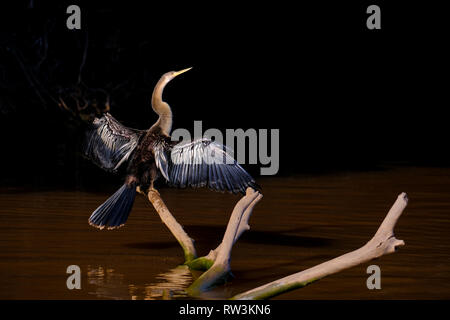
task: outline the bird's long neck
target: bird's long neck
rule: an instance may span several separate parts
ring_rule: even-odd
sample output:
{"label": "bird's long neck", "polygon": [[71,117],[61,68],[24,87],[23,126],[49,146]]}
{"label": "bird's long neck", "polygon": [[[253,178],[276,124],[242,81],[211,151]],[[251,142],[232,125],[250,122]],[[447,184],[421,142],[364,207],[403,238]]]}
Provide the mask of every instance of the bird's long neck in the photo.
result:
{"label": "bird's long neck", "polygon": [[158,82],[154,89],[152,96],[152,100],[151,102],[153,110],[159,115],[159,119],[157,121],[152,127],[153,130],[155,127],[159,127],[163,133],[169,136],[172,126],[172,112],[170,107],[167,103],[162,100],[162,94],[164,88],[168,82],[168,80],[161,78]]}

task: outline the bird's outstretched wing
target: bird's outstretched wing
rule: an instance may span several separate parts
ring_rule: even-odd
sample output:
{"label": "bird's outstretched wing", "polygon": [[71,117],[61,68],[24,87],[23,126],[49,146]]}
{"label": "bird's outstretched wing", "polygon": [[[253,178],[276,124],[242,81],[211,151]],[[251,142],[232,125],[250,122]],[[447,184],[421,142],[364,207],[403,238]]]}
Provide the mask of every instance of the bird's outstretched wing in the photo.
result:
{"label": "bird's outstretched wing", "polygon": [[125,127],[108,113],[106,113],[102,118],[95,118],[87,132],[84,147],[84,155],[89,158],[95,163],[102,168],[109,171],[114,171],[118,169],[121,164],[128,160],[129,157],[138,144],[140,137],[146,132]]}
{"label": "bird's outstretched wing", "polygon": [[253,178],[236,162],[226,147],[209,139],[199,139],[192,142],[186,143],[181,143],[173,146],[170,152],[170,161],[167,153],[162,157],[163,152],[155,152],[155,156],[158,167],[171,185],[182,188],[187,187],[204,187],[206,186],[215,191],[229,191],[235,193],[239,192],[244,193],[248,186],[255,189],[259,189]]}

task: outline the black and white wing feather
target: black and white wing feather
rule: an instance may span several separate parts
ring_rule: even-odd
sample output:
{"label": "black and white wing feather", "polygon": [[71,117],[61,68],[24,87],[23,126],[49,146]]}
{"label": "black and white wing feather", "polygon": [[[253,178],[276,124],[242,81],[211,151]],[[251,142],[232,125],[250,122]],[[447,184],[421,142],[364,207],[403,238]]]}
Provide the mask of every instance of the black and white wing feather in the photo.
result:
{"label": "black and white wing feather", "polygon": [[144,133],[144,131],[129,128],[124,126],[110,115],[108,112],[102,118],[95,118],[86,135],[86,139],[84,145],[84,155],[89,158],[95,163],[102,168],[109,171],[114,171],[118,169],[120,165],[127,161],[138,143],[140,138]]}
{"label": "black and white wing feather", "polygon": [[244,193],[248,186],[255,189],[259,189],[253,178],[235,161],[230,152],[226,147],[209,139],[199,139],[189,143],[181,143],[173,146],[170,152],[170,162],[167,166],[167,154],[163,157],[157,155],[164,152],[155,152],[155,156],[158,167],[171,185],[182,188],[187,187],[204,187],[206,186],[215,191],[229,191],[235,193],[239,192]]}

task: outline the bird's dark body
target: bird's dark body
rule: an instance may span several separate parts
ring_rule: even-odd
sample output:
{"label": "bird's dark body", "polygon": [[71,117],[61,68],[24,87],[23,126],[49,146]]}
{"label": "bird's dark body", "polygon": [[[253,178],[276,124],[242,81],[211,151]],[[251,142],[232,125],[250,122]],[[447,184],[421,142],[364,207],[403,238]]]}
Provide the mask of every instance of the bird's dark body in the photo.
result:
{"label": "bird's dark body", "polygon": [[164,144],[168,149],[174,144],[169,137],[164,135],[158,127],[149,129],[142,137],[136,149],[133,153],[127,169],[127,174],[126,183],[130,185],[134,183],[137,186],[143,191],[147,190],[161,175],[156,164],[154,150],[156,145]]}
{"label": "bird's dark body", "polygon": [[152,107],[159,116],[158,121],[149,129],[144,131],[130,128],[123,125],[108,113],[94,120],[87,133],[84,149],[84,154],[103,169],[115,172],[123,164],[127,164],[127,175],[123,184],[117,191],[95,210],[89,219],[90,224],[100,229],[104,228],[113,229],[124,225],[132,208],[137,188],[146,193],[149,188],[154,190],[154,182],[162,175],[169,186],[182,188],[189,187],[207,187],[215,191],[239,193],[245,193],[247,188],[260,189],[255,181],[233,158],[230,151],[224,146],[207,138],[198,139],[181,143],[173,142],[170,137],[170,133],[172,125],[172,113],[169,105],[162,100],[162,89],[172,78],[190,69],[186,69],[178,72],[170,72],[163,75],[155,87],[152,97]]}

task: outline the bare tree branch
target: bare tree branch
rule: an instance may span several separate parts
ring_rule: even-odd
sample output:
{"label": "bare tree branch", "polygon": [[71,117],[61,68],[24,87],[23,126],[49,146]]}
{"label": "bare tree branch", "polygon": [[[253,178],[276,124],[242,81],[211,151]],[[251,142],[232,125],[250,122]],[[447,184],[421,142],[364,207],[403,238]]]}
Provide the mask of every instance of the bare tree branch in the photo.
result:
{"label": "bare tree branch", "polygon": [[265,299],[270,298],[285,292],[304,287],[309,284],[330,275],[391,253],[395,252],[397,247],[404,245],[404,241],[396,239],[394,235],[394,228],[408,202],[407,194],[401,193],[398,197],[374,236],[366,245],[356,250],[298,273],[274,281],[259,287],[237,295],[231,299],[241,299],[246,300]]}
{"label": "bare tree branch", "polygon": [[228,277],[230,270],[231,251],[234,244],[239,237],[245,230],[249,229],[248,220],[256,203],[258,203],[263,196],[259,193],[251,188],[247,188],[246,194],[235,206],[231,216],[221,244],[212,253],[210,258],[214,260],[212,266],[195,281],[186,291],[191,295],[198,295],[202,292],[222,282]]}
{"label": "bare tree branch", "polygon": [[194,245],[194,240],[189,237],[182,227],[176,220],[170,212],[163,201],[159,194],[156,190],[150,190],[147,195],[148,198],[159,215],[162,221],[168,228],[175,237],[183,249],[186,263],[196,258],[196,251]]}
{"label": "bare tree branch", "polygon": [[[238,226],[234,226],[237,230],[233,242],[233,246],[235,243],[239,239],[243,232],[250,229],[248,222],[250,218],[253,211],[254,206],[260,201],[263,195],[258,192],[256,197],[248,206],[243,213],[240,221]],[[207,270],[213,265],[220,250],[221,251],[223,240],[216,249],[210,251],[207,256],[200,257],[188,263],[188,265],[191,269],[198,270]],[[249,188],[246,192],[251,194],[255,193],[253,189]],[[254,195],[251,196],[253,199]]]}

